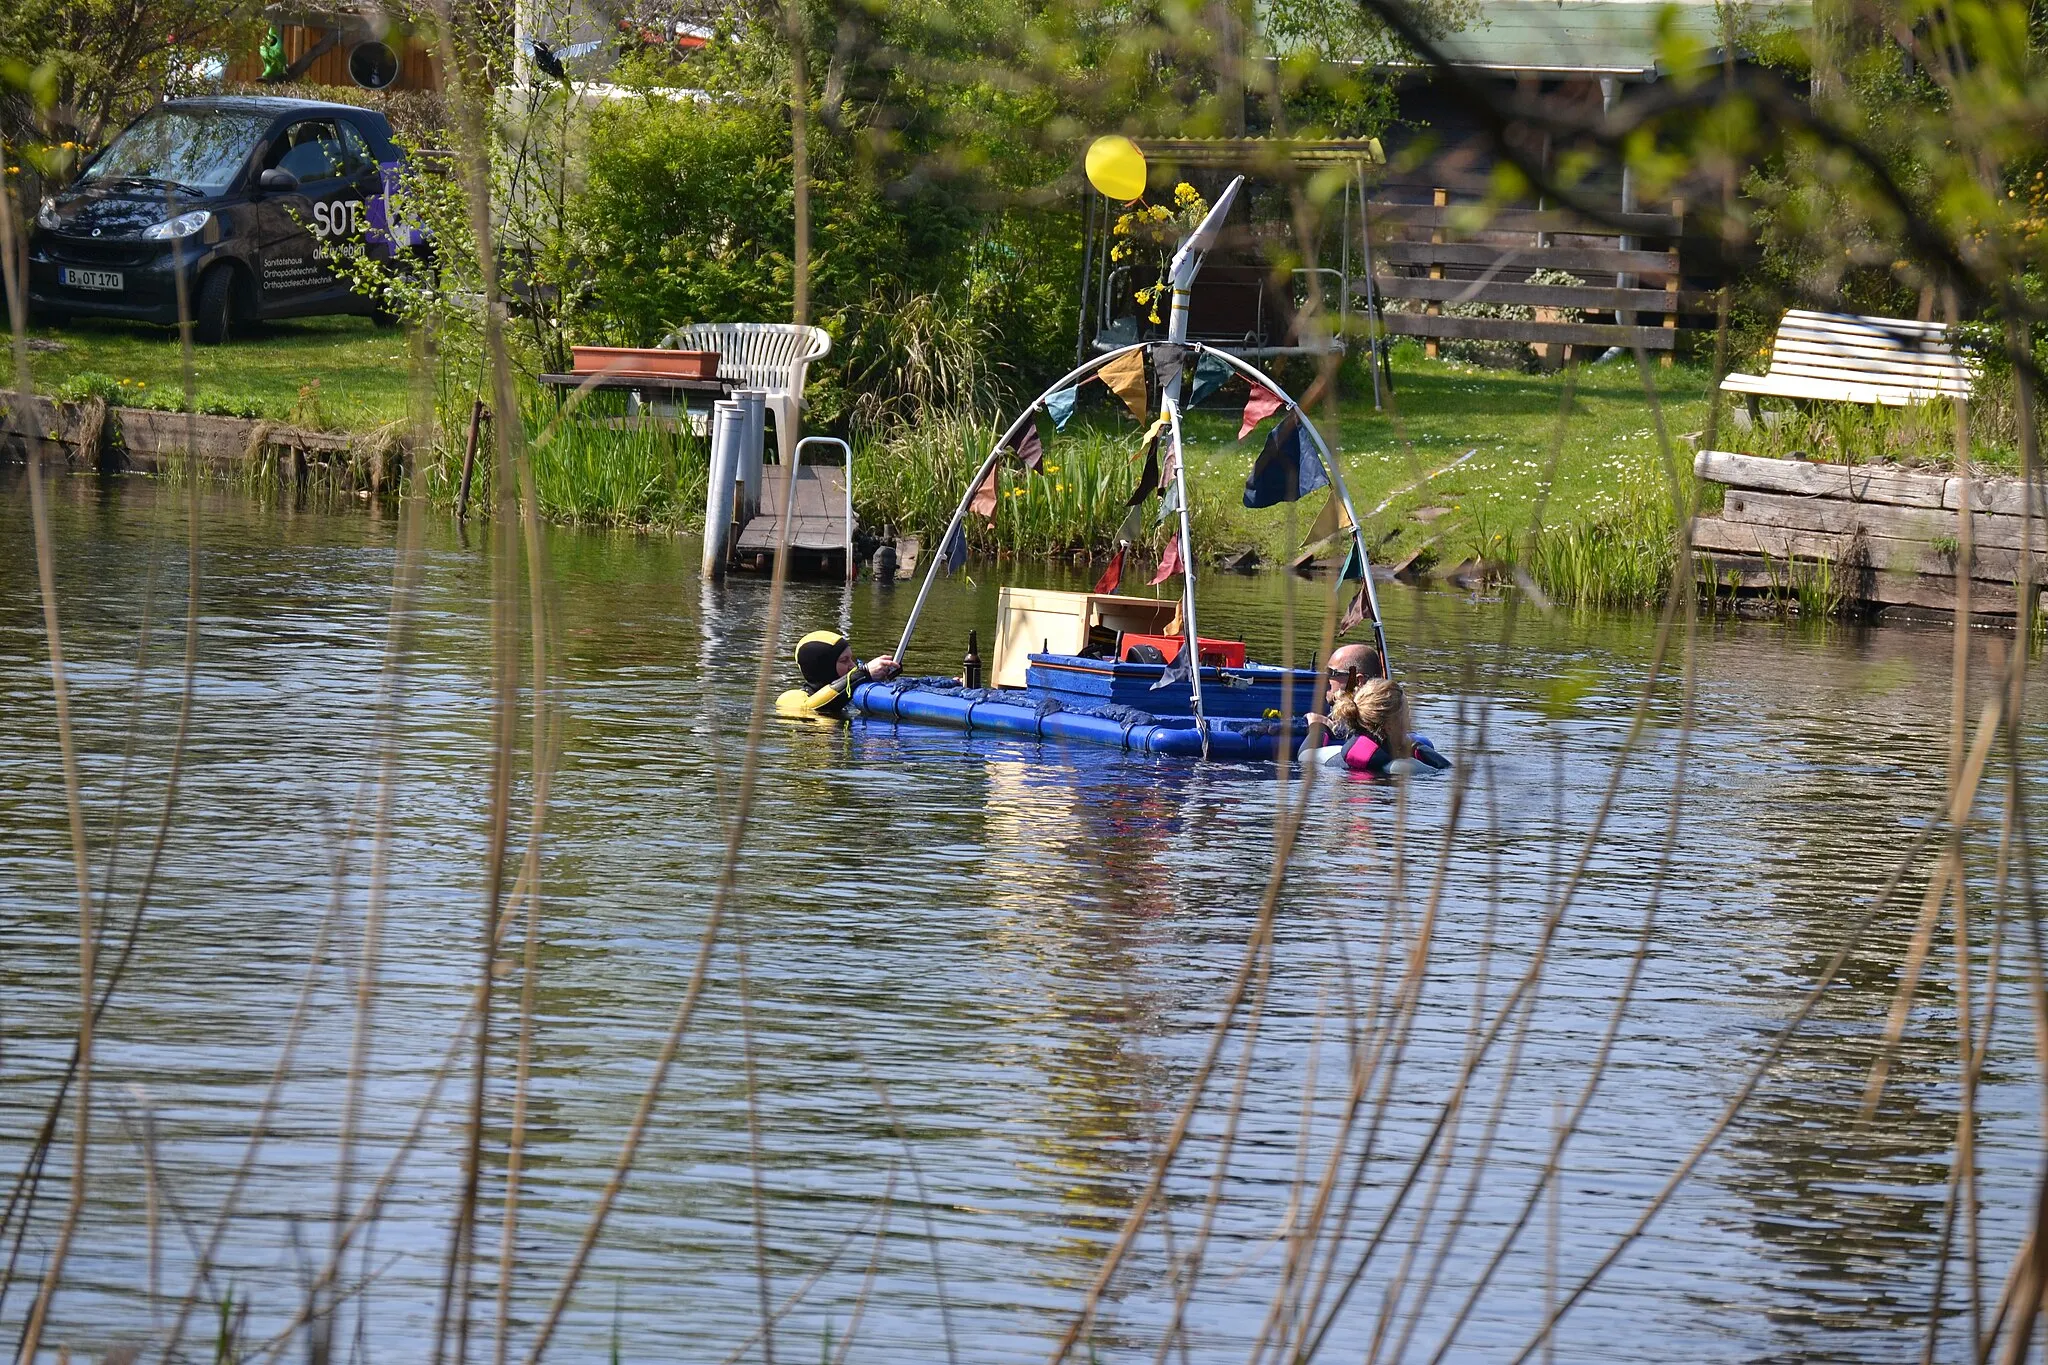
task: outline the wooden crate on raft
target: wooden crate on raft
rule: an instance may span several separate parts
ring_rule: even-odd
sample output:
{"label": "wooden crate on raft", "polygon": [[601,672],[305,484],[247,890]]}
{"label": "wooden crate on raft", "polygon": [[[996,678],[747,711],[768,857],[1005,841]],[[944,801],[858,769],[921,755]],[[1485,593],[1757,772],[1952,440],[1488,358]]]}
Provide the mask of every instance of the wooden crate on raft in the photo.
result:
{"label": "wooden crate on raft", "polygon": [[[1664,364],[1673,360],[1682,303],[1679,243],[1684,227],[1684,202],[1673,201],[1668,212],[1615,212],[1593,217],[1556,209],[1496,209],[1450,204],[1448,190],[1436,189],[1431,204],[1375,201],[1367,205],[1380,325],[1390,335],[1422,338],[1432,359],[1446,339],[1530,343],[1548,363],[1562,361],[1565,347],[1577,347],[1581,359],[1613,345],[1661,352]],[[1458,316],[1449,310],[1465,303],[1528,308],[1532,318]],[[1568,273],[1586,282],[1578,285],[1530,281],[1530,276],[1547,271]],[[1388,301],[1420,302],[1421,310],[1387,311]]]}
{"label": "wooden crate on raft", "polygon": [[[1720,589],[1780,591],[1825,564],[1840,598],[1872,607],[1954,611],[1961,544],[1962,478],[1884,466],[1848,466],[1704,450],[1694,461],[1697,476],[1727,486],[1722,513],[1695,519],[1692,530],[1699,579]],[[2032,558],[2028,573],[2036,598],[2048,577],[2048,532],[2039,509],[2029,518],[2024,480],[1996,478],[1971,480],[1970,607],[1974,614],[2016,616],[2023,557]]]}

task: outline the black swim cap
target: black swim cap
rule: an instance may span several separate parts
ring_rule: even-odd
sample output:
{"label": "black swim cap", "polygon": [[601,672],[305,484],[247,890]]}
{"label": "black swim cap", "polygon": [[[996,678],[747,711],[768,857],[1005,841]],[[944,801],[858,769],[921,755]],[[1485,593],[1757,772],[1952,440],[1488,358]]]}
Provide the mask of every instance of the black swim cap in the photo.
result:
{"label": "black swim cap", "polygon": [[813,688],[824,687],[838,680],[838,660],[849,644],[846,637],[834,631],[817,631],[806,635],[797,645],[794,657],[804,681]]}

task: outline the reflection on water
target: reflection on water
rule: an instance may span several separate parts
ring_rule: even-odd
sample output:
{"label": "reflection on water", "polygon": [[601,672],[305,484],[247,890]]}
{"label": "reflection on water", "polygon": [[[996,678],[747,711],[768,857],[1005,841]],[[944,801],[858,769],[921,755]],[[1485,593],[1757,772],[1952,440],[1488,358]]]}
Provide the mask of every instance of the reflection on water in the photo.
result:
{"label": "reflection on water", "polygon": [[[776,1328],[786,1358],[839,1340],[864,1295],[856,1357],[1009,1361],[1045,1351],[1079,1301],[1175,1121],[1255,922],[1274,847],[1272,774],[884,725],[770,722],[734,920],[641,1157],[560,1342],[564,1358],[759,1355],[745,1042],[753,1039],[769,1300],[803,1296]],[[128,979],[102,1027],[92,1199],[50,1340],[92,1350],[151,1331],[141,1124],[153,1121],[167,1227],[156,1277],[174,1302],[245,1144],[303,987],[304,1032],[220,1260],[259,1340],[292,1314],[328,1243],[370,860],[359,804],[376,710],[396,525],[205,494],[198,699],[179,812]],[[1611,1073],[1566,1156],[1556,1274],[1569,1287],[1607,1252],[1756,1063],[1939,800],[1946,743],[1947,634],[1703,624],[1683,829]],[[735,795],[767,585],[697,583],[693,547],[663,538],[553,535],[556,682],[566,726],[546,849],[528,1170],[513,1301],[522,1334],[544,1307],[603,1180],[693,966]],[[1914,877],[1699,1174],[1564,1325],[1560,1359],[1894,1359],[1918,1347],[1934,1278],[1956,1112],[1953,964],[1940,956],[1878,1120],[1856,1118],[1925,875]],[[1103,1359],[1151,1360],[1206,1204],[1230,1088],[1247,1095],[1190,1322],[1189,1360],[1246,1357],[1283,1277],[1286,1230],[1330,1156],[1353,1050],[1414,940],[1446,827],[1450,781],[1395,787],[1334,777],[1322,781],[1286,895],[1252,1064],[1226,1047],[1164,1201],[1105,1300],[1095,1348]],[[1611,779],[1652,643],[1644,620],[1548,621],[1489,602],[1389,588],[1389,637],[1428,728],[1473,777],[1431,939],[1429,975],[1348,1232],[1347,1257],[1365,1245],[1463,1063],[1475,1008],[1500,1009]],[[1683,691],[1663,684],[1533,1004],[1477,1074],[1427,1228],[1398,1218],[1325,1348],[1358,1359],[1376,1334],[1428,1360],[1544,1165],[1558,1107],[1575,1101],[1634,951],[1662,851]],[[476,959],[489,744],[488,550],[432,529],[399,719],[390,890],[354,1198],[397,1153],[452,1038]],[[179,682],[184,510],[174,489],[73,480],[58,489],[58,567],[96,876],[124,933],[163,785]],[[0,1165],[16,1171],[62,1065],[75,1003],[75,909],[25,498],[10,484],[0,542],[0,935]],[[344,1276],[361,1290],[337,1326],[372,1358],[413,1358],[433,1322],[460,1158],[460,1071]],[[2035,1105],[2023,957],[2009,946],[1982,1107],[1983,1241],[1993,1299],[2024,1219]],[[1537,1215],[1442,1358],[1505,1359],[1526,1342],[1546,1303],[1546,1214]],[[894,645],[913,587],[794,585],[783,641],[836,624],[869,654]],[[994,615],[995,572],[936,590],[913,666],[944,672]],[[1276,658],[1281,579],[1215,577],[1203,618]],[[512,1072],[491,1075],[484,1245],[494,1251]],[[32,1277],[48,1253],[69,1167],[60,1148],[22,1263]],[[1988,839],[1972,849],[1971,900],[1988,914],[1995,870]],[[1954,1261],[1946,1305],[1967,1307],[1967,1273]],[[1393,1299],[1388,1278],[1413,1248],[1416,1270]]]}

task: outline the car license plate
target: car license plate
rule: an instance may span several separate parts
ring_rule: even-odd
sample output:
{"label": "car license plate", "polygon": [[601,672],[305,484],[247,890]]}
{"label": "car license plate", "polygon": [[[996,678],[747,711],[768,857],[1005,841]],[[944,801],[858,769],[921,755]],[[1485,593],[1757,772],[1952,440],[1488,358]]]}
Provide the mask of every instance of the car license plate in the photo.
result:
{"label": "car license plate", "polygon": [[120,291],[125,287],[122,272],[114,271],[69,268],[64,268],[61,273],[62,283],[73,288],[108,291]]}

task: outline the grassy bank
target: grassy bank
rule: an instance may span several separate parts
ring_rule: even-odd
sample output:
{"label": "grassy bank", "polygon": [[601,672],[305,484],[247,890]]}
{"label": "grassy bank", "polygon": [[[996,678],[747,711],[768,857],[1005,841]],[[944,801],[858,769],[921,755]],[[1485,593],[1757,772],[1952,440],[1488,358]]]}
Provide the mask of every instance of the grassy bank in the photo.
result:
{"label": "grassy bank", "polygon": [[[1396,352],[1397,394],[1389,407],[1375,412],[1369,394],[1340,400],[1334,422],[1319,413],[1379,563],[1520,559],[1566,603],[1619,605],[1655,599],[1669,580],[1673,481],[1689,497],[1691,449],[1681,438],[1704,428],[1709,377],[1701,368],[1653,369],[1656,392],[1676,454],[1668,474],[1639,374],[1631,360],[1580,371],[1558,449],[1554,480],[1546,484],[1564,391],[1564,379],[1424,360],[1418,347]],[[1142,426],[1090,386],[1072,425],[1047,442],[1044,475],[1029,479],[1006,469],[995,518],[969,526],[977,552],[1036,554],[1102,550],[1124,516],[1126,496],[1138,477]],[[1191,414],[1186,426],[1196,542],[1206,554],[1254,549],[1269,564],[1295,558],[1325,496],[1315,493],[1296,505],[1256,511],[1242,507],[1242,484],[1268,427],[1237,441],[1242,394]],[[936,421],[860,452],[856,488],[867,522],[936,534],[994,433],[951,421]],[[1545,530],[1530,537],[1540,499]]]}
{"label": "grassy bank", "polygon": [[[1397,349],[1395,402],[1375,412],[1369,393],[1344,395],[1333,417],[1317,414],[1341,461],[1377,563],[1520,559],[1563,601],[1617,604],[1654,599],[1670,572],[1671,491],[1648,402],[1632,360],[1580,370],[1543,512],[1544,532],[1529,538],[1559,422],[1564,378],[1425,360],[1412,344]],[[194,348],[195,382],[203,408],[342,430],[369,430],[404,419],[411,394],[411,360],[405,336],[358,319],[328,318],[272,325],[222,348]],[[627,422],[613,395],[551,431],[553,398],[532,392],[523,401],[542,510],[558,522],[689,527],[701,516],[706,458],[703,439]],[[1068,430],[1050,436],[1042,477],[1005,479],[996,519],[970,527],[976,553],[1029,556],[1101,551],[1111,542],[1138,474],[1141,426],[1092,385]],[[1266,428],[1236,441],[1241,395],[1228,390],[1186,423],[1196,539],[1205,554],[1253,549],[1268,563],[1292,560],[1323,499],[1317,493],[1292,508],[1243,509],[1240,487]],[[993,435],[974,424],[939,417],[857,452],[856,493],[865,525],[935,535]],[[178,343],[170,330],[83,321],[58,333],[41,331],[31,366],[44,392],[113,385],[120,401],[174,406],[183,392]],[[1689,451],[1679,438],[1704,428],[1709,375],[1698,367],[1651,371],[1676,450],[1680,489],[1689,488]],[[427,491],[437,503],[452,505],[459,482],[462,432],[452,429],[424,459]],[[486,453],[473,501],[488,506],[490,470]]]}
{"label": "grassy bank", "polygon": [[[367,431],[405,418],[411,389],[410,353],[405,333],[360,318],[322,317],[267,324],[220,347],[193,347],[193,378],[202,409],[339,431]],[[107,385],[128,405],[178,407],[185,388],[176,329],[81,318],[63,329],[31,328],[31,371],[39,392],[54,394]]]}

